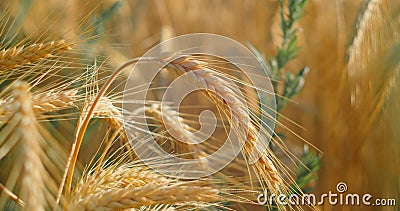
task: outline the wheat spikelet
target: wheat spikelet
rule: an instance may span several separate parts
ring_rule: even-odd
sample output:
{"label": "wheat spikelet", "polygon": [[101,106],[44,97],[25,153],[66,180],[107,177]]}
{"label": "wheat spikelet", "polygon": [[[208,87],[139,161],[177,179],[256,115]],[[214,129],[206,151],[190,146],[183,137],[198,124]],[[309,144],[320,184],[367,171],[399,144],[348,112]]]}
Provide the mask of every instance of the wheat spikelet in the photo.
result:
{"label": "wheat spikelet", "polygon": [[71,49],[71,43],[66,43],[63,39],[58,41],[53,41],[45,43],[37,44],[33,44],[26,47],[16,47],[9,49],[3,49],[0,53],[0,71],[2,71],[13,68],[36,61],[52,56],[52,55],[61,52],[66,51]]}
{"label": "wheat spikelet", "polygon": [[[116,107],[113,103],[111,99],[106,96],[103,96],[100,101],[94,112],[94,117],[106,119],[104,120],[110,125],[113,130],[117,132],[120,136],[120,140],[125,142],[129,141],[124,130],[123,125],[123,120],[121,108]],[[130,145],[125,143],[125,147],[129,150],[131,150]],[[132,158],[132,154],[130,157]]]}
{"label": "wheat spikelet", "polygon": [[[178,71],[179,74],[188,73],[195,81],[223,98],[222,102],[227,104],[229,106],[232,118],[234,118],[238,124],[233,126],[241,136],[243,130],[247,130],[247,137],[243,137],[245,142],[244,147],[244,153],[250,157],[256,145],[257,139],[257,130],[251,122],[251,119],[248,113],[246,104],[239,99],[238,96],[229,86],[226,81],[216,75],[215,72],[207,68],[205,62],[198,61],[189,56],[183,56],[169,63],[168,67],[172,68]],[[255,164],[255,169],[264,180],[266,183],[268,188],[275,193],[279,192],[280,187],[284,187],[283,181],[279,173],[273,163],[267,155],[261,154],[259,159]],[[202,71],[195,71],[200,70]]]}
{"label": "wheat spikelet", "polygon": [[[161,127],[161,131],[168,130],[166,135],[161,134],[157,136],[161,139],[161,145],[168,147],[171,152],[179,153],[179,156],[183,156],[192,159],[199,158],[202,153],[192,144],[187,143],[195,143],[197,137],[190,132],[194,130],[189,125],[185,123],[183,118],[179,116],[179,113],[167,105],[153,104],[151,106],[147,106],[143,108],[140,108],[135,111],[133,111],[133,115],[140,113],[144,109],[147,116],[146,117],[155,122],[156,126]],[[166,146],[165,139],[166,139],[170,145]],[[169,134],[173,134],[173,137],[168,137]],[[161,111],[161,106],[164,108]]]}
{"label": "wheat spikelet", "polygon": [[[107,120],[115,129],[119,128],[122,124],[122,113],[120,109],[113,105],[112,100],[107,97],[108,96],[103,96],[100,101],[94,112],[94,117],[99,117],[106,118],[106,122]],[[93,100],[89,100],[90,103]]]}
{"label": "wheat spikelet", "polygon": [[7,115],[5,114],[7,114],[12,110],[10,110],[11,108],[9,104],[8,104],[6,100],[0,100],[0,122],[4,122],[5,120],[2,119]]}
{"label": "wheat spikelet", "polygon": [[[164,107],[162,111],[161,108],[159,104],[154,104],[150,107],[146,107],[145,109],[146,113],[150,114],[154,119],[160,123],[168,125],[168,129],[175,130],[175,134],[179,134],[180,136],[179,138],[182,140],[190,141],[196,138],[192,134],[188,132],[190,130],[190,126],[186,124],[183,122],[183,118],[179,116],[178,112],[169,107],[165,105],[163,105]],[[178,124],[182,125],[180,126],[182,127],[171,127]]]}
{"label": "wheat spikelet", "polygon": [[190,186],[172,185],[168,186],[149,183],[141,187],[135,188],[121,188],[113,189],[89,196],[80,200],[77,204],[69,207],[68,210],[118,210],[132,208],[138,208],[145,206],[163,204],[174,204],[192,202],[207,202],[216,201],[219,199],[217,190],[207,187]]}

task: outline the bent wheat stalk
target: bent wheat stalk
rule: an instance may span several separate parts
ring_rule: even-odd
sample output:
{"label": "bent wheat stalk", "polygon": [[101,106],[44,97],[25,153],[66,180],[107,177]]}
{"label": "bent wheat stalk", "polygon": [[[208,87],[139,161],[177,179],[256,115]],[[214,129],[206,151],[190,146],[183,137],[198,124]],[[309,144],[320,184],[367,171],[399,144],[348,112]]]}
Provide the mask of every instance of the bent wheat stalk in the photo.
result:
{"label": "bent wheat stalk", "polygon": [[87,110],[87,113],[83,113],[78,122],[77,128],[74,137],[74,141],[64,173],[62,182],[60,184],[57,195],[56,201],[53,207],[53,210],[56,210],[61,198],[62,193],[65,185],[65,195],[67,199],[70,194],[72,184],[72,180],[75,166],[80,147],[82,143],[83,137],[91,119],[100,100],[111,85],[112,83],[125,68],[139,61],[142,58],[136,58],[131,60],[130,60],[120,66],[110,77],[105,83],[100,90],[90,106]]}

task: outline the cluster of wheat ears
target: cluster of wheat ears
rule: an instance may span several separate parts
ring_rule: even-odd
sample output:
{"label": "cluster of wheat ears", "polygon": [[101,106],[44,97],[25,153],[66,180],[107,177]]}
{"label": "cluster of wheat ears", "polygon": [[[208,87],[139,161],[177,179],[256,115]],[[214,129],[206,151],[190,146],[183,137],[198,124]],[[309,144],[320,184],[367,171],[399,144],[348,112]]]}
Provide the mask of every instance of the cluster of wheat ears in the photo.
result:
{"label": "cluster of wheat ears", "polygon": [[[169,63],[165,68],[171,72],[180,74],[193,73],[189,79],[208,89],[204,93],[223,115],[233,117],[227,122],[238,122],[230,127],[238,133],[246,126],[247,136],[240,138],[244,145],[242,159],[236,159],[228,168],[207,179],[183,180],[162,175],[147,167],[136,157],[130,146],[129,142],[141,141],[127,137],[124,131],[121,105],[123,91],[116,91],[113,82],[121,77],[121,73],[129,66],[136,63],[138,59],[129,60],[111,74],[101,76],[101,66],[87,69],[81,73],[66,73],[62,70],[73,68],[76,61],[70,58],[79,57],[73,48],[79,48],[79,44],[62,40],[2,49],[0,57],[0,83],[2,87],[0,95],[0,160],[13,163],[5,172],[7,180],[1,186],[0,207],[30,210],[62,209],[71,210],[170,209],[216,208],[227,206],[223,203],[256,204],[255,199],[260,191],[266,189],[276,194],[292,191],[288,186],[292,183],[290,175],[283,164],[268,147],[260,156],[253,166],[245,161],[254,150],[257,140],[257,132],[261,127],[256,114],[245,112],[249,103],[259,103],[253,99],[244,102],[238,98],[237,94],[224,79],[242,80],[219,70],[217,62],[195,55],[184,55]],[[149,100],[149,105],[144,108],[149,124],[155,127],[152,135],[172,152],[196,158],[205,157],[214,150],[222,140],[215,138],[210,142],[198,146],[179,142],[167,134],[165,125],[184,125],[175,131],[183,139],[193,139],[191,131],[195,130],[183,116],[173,108],[168,108],[168,112],[161,111],[159,102]],[[108,131],[92,160],[81,173],[77,165],[79,151],[88,127],[96,119],[102,119],[106,122]],[[76,125],[70,150],[64,146],[68,142],[60,130],[65,122]],[[274,143],[290,154],[279,137],[274,137]],[[229,127],[223,123],[219,127]],[[246,86],[253,87],[242,81]],[[131,127],[136,128],[135,122]]]}
{"label": "cluster of wheat ears", "polygon": [[[62,40],[9,48],[1,50],[0,68],[1,97],[0,114],[0,159],[14,163],[7,171],[7,180],[1,186],[0,206],[4,208],[15,206],[20,209],[33,210],[59,209],[76,210],[164,209],[183,209],[223,207],[225,202],[253,204],[257,191],[267,189],[277,194],[289,192],[289,177],[284,178],[285,172],[276,170],[285,167],[270,150],[263,152],[258,161],[252,166],[256,180],[252,181],[248,164],[242,160],[234,161],[231,167],[240,177],[220,171],[215,178],[196,180],[182,180],[161,175],[148,168],[135,157],[123,128],[121,101],[122,92],[109,92],[111,85],[129,65],[136,63],[137,58],[124,64],[109,76],[99,79],[99,68],[91,69],[77,76],[60,73],[68,61],[68,56],[74,56],[74,48],[77,44]],[[221,72],[214,66],[194,55],[185,55],[168,64],[166,68],[181,74],[202,68],[203,73],[195,72],[192,79],[207,87],[206,94],[221,112],[228,113],[240,123],[230,127],[237,131],[249,124],[247,137],[243,138],[244,145],[243,155],[249,157],[257,140],[257,123],[251,115],[245,111],[247,105],[237,98],[237,93],[229,87],[223,79],[231,76]],[[174,152],[191,154],[197,158],[206,155],[216,147],[215,143],[208,143],[204,146],[196,146],[179,142],[165,134],[164,124],[172,125],[179,124],[184,125],[183,129],[175,131],[185,139],[193,138],[190,132],[194,130],[174,108],[168,108],[170,112],[161,112],[159,103],[152,101],[150,105],[144,108],[147,117],[158,129],[152,134],[169,146]],[[90,122],[96,119],[104,119],[110,129],[93,160],[79,178],[75,177],[77,158],[84,134]],[[55,134],[55,124],[78,116],[70,154],[64,147],[63,139],[59,140],[60,134]],[[275,141],[283,147],[283,142]]]}

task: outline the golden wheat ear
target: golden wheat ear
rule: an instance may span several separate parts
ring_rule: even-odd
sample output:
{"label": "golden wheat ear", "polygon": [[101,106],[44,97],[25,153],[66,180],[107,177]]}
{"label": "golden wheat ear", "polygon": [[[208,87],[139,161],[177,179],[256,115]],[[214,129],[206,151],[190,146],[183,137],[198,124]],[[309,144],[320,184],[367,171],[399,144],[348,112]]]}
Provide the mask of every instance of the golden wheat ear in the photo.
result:
{"label": "golden wheat ear", "polygon": [[[346,166],[353,173],[345,175],[350,178],[348,183],[360,184],[354,188],[365,191],[364,183],[376,184],[370,186],[368,190],[387,195],[397,194],[399,185],[399,179],[388,179],[382,182],[381,175],[399,175],[399,153],[398,130],[392,129],[394,125],[399,125],[399,103],[400,47],[400,5],[398,1],[377,0],[366,1],[363,9],[360,13],[354,38],[348,49],[348,62],[345,70],[344,78],[341,82],[341,91],[338,98],[351,100],[337,105],[335,116],[343,112],[343,108],[349,107],[348,115],[344,116],[344,124],[337,124],[336,118],[331,118],[336,121],[330,124],[342,125],[347,128],[351,128],[347,133],[339,132],[342,137],[350,137],[354,141],[349,145],[343,142],[348,154],[352,152],[359,157]],[[327,154],[338,154],[333,149],[328,147]],[[343,157],[343,162],[347,162],[347,157]],[[372,155],[375,162],[370,162]],[[338,129],[334,131],[347,131]],[[323,179],[329,181],[328,177]],[[388,149],[392,149],[390,154]]]}
{"label": "golden wheat ear", "polygon": [[[221,76],[221,75],[208,68],[206,62],[196,60],[194,57],[186,56],[171,62],[171,63],[167,66],[175,70],[180,74],[189,73],[193,73],[191,79],[217,94],[223,99],[222,102],[231,109],[232,116],[238,124],[232,126],[240,137],[245,129],[248,137],[241,137],[244,144],[243,153],[250,158],[251,154],[253,151],[257,141],[257,130],[253,124],[250,115],[247,111],[247,105],[242,100],[238,98],[238,94],[231,88]],[[261,154],[254,167],[261,179],[261,182],[266,184],[267,188],[276,194],[279,194],[286,186],[280,174],[277,170],[269,155],[267,155],[273,152],[268,152],[268,154]]]}
{"label": "golden wheat ear", "polygon": [[33,96],[34,107],[34,111],[36,114],[40,114],[50,112],[54,112],[70,108],[76,107],[75,103],[79,98],[78,94],[78,90],[74,89],[70,90],[60,91],[52,91],[45,93],[40,93],[36,95]]}
{"label": "golden wheat ear", "polygon": [[207,182],[181,182],[177,180],[168,178],[156,173],[139,163],[125,163],[118,165],[112,165],[98,171],[94,171],[93,174],[87,173],[80,181],[73,192],[70,203],[67,210],[117,210],[134,208],[141,209],[151,206],[169,205],[182,204],[182,203],[195,205],[203,203],[216,202],[222,199],[219,196],[220,191],[216,189],[206,186]]}
{"label": "golden wheat ear", "polygon": [[[10,159],[16,159],[12,161],[14,163],[4,186],[16,193],[25,204],[25,209],[30,210],[45,210],[55,198],[53,193],[57,190],[56,180],[60,178],[58,174],[63,165],[62,156],[58,156],[63,153],[60,147],[55,146],[56,141],[38,122],[35,116],[33,104],[29,86],[26,82],[16,82],[13,88],[12,94],[13,102],[10,106],[12,110],[7,116],[3,116],[0,125],[0,160],[6,156]],[[4,208],[6,206],[7,196],[2,193],[0,200],[0,206]]]}
{"label": "golden wheat ear", "polygon": [[115,189],[102,192],[98,194],[87,197],[68,209],[69,210],[119,210],[133,208],[139,208],[154,205],[159,205],[163,204],[166,205],[170,204],[189,203],[200,202],[219,201],[218,190],[207,187],[188,186],[178,185],[170,185],[170,186],[151,184],[151,183],[144,186],[137,188]]}
{"label": "golden wheat ear", "polygon": [[[60,72],[67,69],[71,69],[70,65],[75,58],[71,58],[61,53],[71,51],[74,43],[60,40],[44,43],[39,43],[30,45],[26,47],[15,47],[8,49],[3,49],[0,53],[0,83],[3,88],[0,91],[1,100],[0,116],[7,115],[6,112],[13,112],[10,105],[15,99],[9,94],[12,86],[5,86],[16,81],[27,81],[33,88],[31,95],[35,114],[38,120],[61,118],[67,118],[59,113],[59,111],[72,108],[77,108],[81,98],[80,93],[80,87],[75,85],[85,82],[86,76],[77,72],[78,66],[66,73]],[[68,117],[75,115],[70,112]]]}
{"label": "golden wheat ear", "polygon": [[4,72],[4,71],[37,61],[47,58],[57,53],[69,50],[71,49],[71,45],[63,40],[53,41],[45,43],[35,44],[30,45],[26,47],[22,46],[23,47],[14,47],[10,49],[3,49],[0,53],[0,73]]}

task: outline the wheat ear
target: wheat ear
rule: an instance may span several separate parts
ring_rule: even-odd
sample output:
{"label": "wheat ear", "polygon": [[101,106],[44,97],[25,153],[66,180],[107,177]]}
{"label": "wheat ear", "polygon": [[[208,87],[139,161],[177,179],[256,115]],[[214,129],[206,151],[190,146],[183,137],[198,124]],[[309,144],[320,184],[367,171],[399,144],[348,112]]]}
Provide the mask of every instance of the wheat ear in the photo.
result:
{"label": "wheat ear", "polygon": [[126,164],[116,167],[111,166],[106,169],[102,169],[96,172],[87,175],[82,178],[75,188],[73,193],[71,197],[71,202],[79,202],[80,199],[109,190],[117,188],[125,188],[140,187],[149,183],[156,184],[167,184],[171,183],[171,180],[153,172],[147,168],[139,166],[132,166],[128,164]]}
{"label": "wheat ear", "polygon": [[171,185],[171,186],[152,184],[151,183],[137,188],[123,188],[113,189],[95,194],[82,199],[76,204],[75,204],[67,209],[76,211],[83,210],[118,210],[132,208],[139,208],[143,206],[166,204],[174,204],[192,202],[210,202],[217,201],[219,198],[217,190],[207,187],[189,186]]}
{"label": "wheat ear", "polygon": [[[356,33],[348,50],[348,61],[347,68],[351,77],[363,74],[364,70],[368,68],[376,59],[381,51],[392,45],[393,41],[397,41],[397,39],[392,39],[397,35],[392,31],[396,29],[396,27],[392,25],[390,29],[383,28],[389,23],[394,24],[389,22],[391,17],[391,9],[386,10],[383,8],[390,8],[387,1],[377,0],[369,0],[364,3],[364,8],[360,13],[357,22],[356,29]],[[385,42],[380,42],[381,40],[385,40]]]}
{"label": "wheat ear", "polygon": [[26,47],[22,46],[23,47],[16,47],[9,49],[3,49],[0,53],[0,71],[2,71],[13,68],[36,61],[52,56],[54,54],[65,51],[70,50],[72,44],[68,43],[63,40],[53,41],[45,43],[37,44],[33,44]]}
{"label": "wheat ear", "polygon": [[82,178],[74,190],[68,210],[117,210],[131,208],[138,208],[143,206],[169,204],[197,202],[205,203],[218,200],[218,191],[209,187],[205,187],[207,181],[181,182],[173,179],[167,178],[148,169],[147,167],[136,164],[131,164],[127,163],[119,166],[113,165],[105,169],[97,171]]}
{"label": "wheat ear", "polygon": [[[79,98],[78,94],[78,90],[67,90],[65,91],[58,91],[56,92],[52,91],[43,93],[33,94],[32,95],[33,110],[36,115],[40,115],[44,113],[60,111],[61,110],[77,107],[75,103],[78,98]],[[8,100],[0,101],[0,117],[14,112],[12,106],[15,101],[14,97]]]}
{"label": "wheat ear", "polygon": [[18,145],[18,159],[22,159],[22,171],[21,192],[20,190],[21,199],[26,202],[26,210],[45,210],[45,195],[44,191],[45,187],[45,182],[42,176],[46,170],[40,158],[41,154],[43,154],[38,138],[39,136],[37,128],[34,126],[37,124],[33,110],[33,105],[28,85],[21,82],[16,84],[16,87],[14,93],[15,101],[14,106],[16,107],[16,111],[13,120],[19,122],[18,126],[15,129],[14,135],[20,137]]}
{"label": "wheat ear", "polygon": [[52,91],[44,93],[40,93],[33,96],[34,110],[35,113],[38,114],[58,111],[70,108],[76,107],[75,103],[78,98],[78,90],[68,90],[64,91],[52,92]]}
{"label": "wheat ear", "polygon": [[[167,64],[169,65],[167,66],[176,70],[179,74],[190,73],[189,76],[199,84],[223,98],[221,102],[225,103],[229,106],[233,122],[237,122],[239,124],[233,126],[240,135],[241,131],[246,130],[247,134],[247,137],[244,144],[244,152],[249,158],[254,150],[257,153],[261,153],[253,148],[255,148],[257,141],[257,130],[253,124],[251,124],[251,119],[248,113],[246,104],[239,99],[238,96],[227,83],[226,81],[221,78],[213,71],[207,68],[205,62],[198,61],[189,56],[183,56]],[[255,164],[255,168],[259,175],[264,179],[269,189],[275,193],[279,193],[279,187],[283,186],[283,181],[279,173],[269,157],[263,153]]]}

